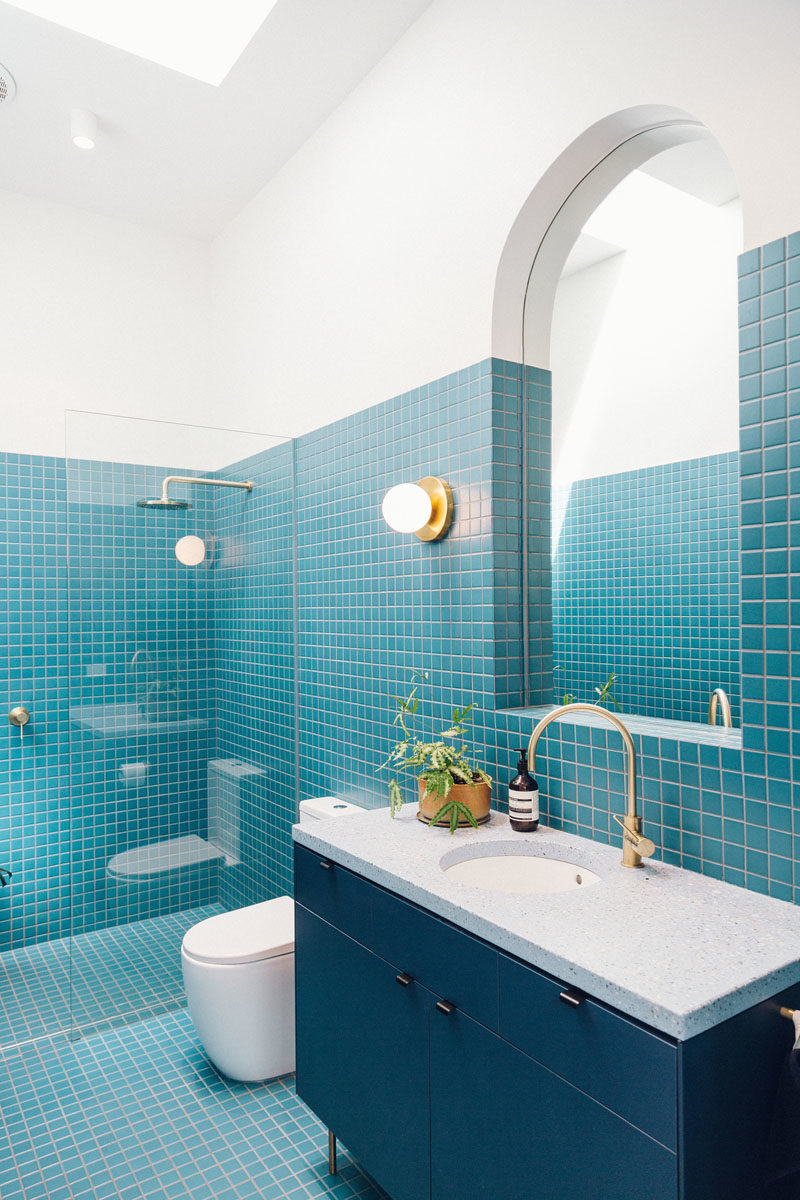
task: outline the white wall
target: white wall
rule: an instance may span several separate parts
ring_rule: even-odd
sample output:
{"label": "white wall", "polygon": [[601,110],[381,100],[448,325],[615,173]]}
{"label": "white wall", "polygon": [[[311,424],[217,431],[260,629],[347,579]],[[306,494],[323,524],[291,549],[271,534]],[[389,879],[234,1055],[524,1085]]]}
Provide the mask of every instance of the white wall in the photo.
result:
{"label": "white wall", "polygon": [[522,204],[549,164],[587,127],[607,114],[638,104],[665,104],[684,109],[706,125],[725,149],[741,187],[747,247],[800,228],[800,157],[793,152],[800,88],[795,49],[800,42],[800,7],[781,0],[709,0],[631,5],[630,0],[566,0],[553,7],[522,0],[438,0],[216,242],[212,248],[218,392],[238,410],[239,423],[286,433],[302,432],[488,355],[493,285],[503,243]]}
{"label": "white wall", "polygon": [[0,389],[5,417],[0,446],[3,451],[64,455],[64,410],[69,408],[205,423],[213,418],[209,365],[209,252],[207,244],[17,194],[0,191],[0,255],[3,302],[0,323]]}
{"label": "white wall", "polygon": [[565,0],[553,7],[522,0],[436,0],[375,69],[210,248],[200,243],[12,194],[0,194],[4,310],[0,328],[0,384],[9,414],[1,444],[8,449],[59,453],[62,409],[76,407],[289,434],[303,432],[487,356],[490,351],[492,291],[504,241],[524,201],[547,167],[589,125],[608,114],[637,104],[673,104],[705,123],[726,150],[742,188],[746,246],[756,245],[800,227],[800,157],[794,151],[800,82],[795,59],[800,37],[800,6],[780,0],[681,0],[632,6],[629,0]]}
{"label": "white wall", "polygon": [[556,484],[732,451],[738,447],[737,292],[736,257],[741,247],[741,215],[738,201],[715,207],[640,172],[634,172],[606,198],[584,228],[589,235],[624,252],[562,278],[555,294],[550,363],[553,374],[553,479]]}

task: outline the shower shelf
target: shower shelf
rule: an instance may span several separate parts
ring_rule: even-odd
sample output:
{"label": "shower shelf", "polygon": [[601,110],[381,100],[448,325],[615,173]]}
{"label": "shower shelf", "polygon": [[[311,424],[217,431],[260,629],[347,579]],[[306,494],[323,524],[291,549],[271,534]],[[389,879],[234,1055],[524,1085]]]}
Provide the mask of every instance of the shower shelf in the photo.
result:
{"label": "shower shelf", "polygon": [[198,731],[207,727],[208,723],[204,718],[192,717],[155,721],[142,717],[136,702],[104,705],[81,706],[70,708],[70,719],[73,725],[101,738],[154,737],[181,732]]}

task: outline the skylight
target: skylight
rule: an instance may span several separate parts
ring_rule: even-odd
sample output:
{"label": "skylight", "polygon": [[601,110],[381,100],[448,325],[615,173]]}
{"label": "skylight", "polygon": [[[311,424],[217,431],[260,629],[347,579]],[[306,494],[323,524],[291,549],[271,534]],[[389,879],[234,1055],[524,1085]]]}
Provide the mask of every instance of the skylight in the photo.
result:
{"label": "skylight", "polygon": [[10,0],[14,7],[194,78],[216,85],[222,82],[278,0],[237,0],[228,4],[215,0]]}

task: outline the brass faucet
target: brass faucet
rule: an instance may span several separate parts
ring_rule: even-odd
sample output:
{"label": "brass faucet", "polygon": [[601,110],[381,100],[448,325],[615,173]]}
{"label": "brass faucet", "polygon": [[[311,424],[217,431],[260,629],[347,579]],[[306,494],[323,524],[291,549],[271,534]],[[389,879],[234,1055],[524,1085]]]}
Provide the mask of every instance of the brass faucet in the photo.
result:
{"label": "brass faucet", "polygon": [[636,751],[630,733],[622,721],[614,714],[595,705],[582,703],[574,703],[557,707],[540,720],[533,730],[529,741],[528,758],[531,773],[535,774],[535,761],[536,747],[540,737],[548,725],[563,716],[581,712],[588,713],[606,719],[622,736],[626,754],[627,782],[627,807],[624,818],[612,813],[613,818],[623,829],[623,843],[622,866],[635,868],[642,867],[642,859],[652,856],[656,849],[655,844],[641,834],[641,819],[637,811]]}
{"label": "brass faucet", "polygon": [[712,693],[709,706],[708,715],[708,725],[716,725],[716,721],[718,702],[721,711],[723,727],[732,728],[732,712],[729,698],[723,688],[717,687]]}

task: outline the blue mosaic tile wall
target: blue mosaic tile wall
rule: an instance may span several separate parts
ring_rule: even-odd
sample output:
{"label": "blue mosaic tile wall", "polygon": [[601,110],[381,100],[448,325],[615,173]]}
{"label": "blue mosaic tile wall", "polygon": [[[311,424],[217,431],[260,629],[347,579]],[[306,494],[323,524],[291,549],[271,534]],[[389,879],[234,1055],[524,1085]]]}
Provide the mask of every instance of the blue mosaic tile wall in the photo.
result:
{"label": "blue mosaic tile wall", "polygon": [[[157,494],[168,468],[4,455],[0,460],[3,507],[0,553],[3,558],[2,672],[8,707],[21,701],[34,714],[22,736],[8,724],[0,785],[9,802],[0,807],[0,861],[14,868],[13,884],[0,895],[0,950],[195,907],[219,899],[229,907],[265,898],[285,887],[289,828],[295,813],[293,578],[293,467],[291,442],[223,471],[228,478],[254,478],[254,492],[195,489],[189,510],[140,509],[135,500]],[[239,825],[235,849],[220,863],[177,868],[149,881],[124,881],[109,874],[109,861],[119,852],[189,835],[216,837],[235,807]],[[173,555],[175,541],[187,532],[202,535],[214,551],[207,565],[187,569]]]}
{"label": "blue mosaic tile wall", "polygon": [[[229,907],[265,898],[285,887],[288,833],[295,811],[294,684],[293,467],[291,442],[223,471],[226,477],[255,479],[254,492],[194,489],[191,510],[138,509],[137,499],[158,494],[165,473],[187,473],[186,469],[7,455],[0,457],[0,485],[4,499],[0,545],[3,561],[2,673],[8,707],[23,702],[33,715],[23,734],[6,725],[6,750],[0,761],[2,794],[10,799],[0,807],[0,862],[14,868],[13,885],[0,894],[0,950],[192,908],[218,899]],[[216,837],[235,806],[239,824],[235,852],[209,864],[175,868],[147,881],[124,881],[108,872],[113,855],[167,839]],[[214,552],[206,565],[187,569],[174,556],[175,541],[187,532],[202,535]]]}
{"label": "blue mosaic tile wall", "polygon": [[[435,709],[473,699],[494,705],[494,592],[492,464],[493,454],[493,377],[490,363],[482,363],[299,438],[297,445],[299,768],[301,796],[335,793],[362,805],[384,803],[386,776],[377,772],[389,746],[394,694],[402,694],[415,667],[429,671]],[[381,517],[381,501],[390,485],[438,474],[450,482],[455,496],[455,518],[448,537],[428,544],[390,530]],[[432,717],[423,726],[432,730]]]}
{"label": "blue mosaic tile wall", "polygon": [[[526,742],[536,716],[532,710],[503,708],[504,689],[495,690],[495,620],[500,620],[506,662],[512,659],[511,625],[496,615],[494,540],[503,498],[514,521],[513,464],[501,447],[511,441],[506,390],[518,367],[494,360],[478,364],[299,439],[297,450],[301,796],[328,790],[368,807],[385,803],[384,776],[377,770],[392,741],[390,693],[401,690],[412,668],[425,666],[433,675],[421,728],[431,731],[454,704],[477,699],[476,752],[497,780],[496,801],[504,807],[516,748]],[[797,850],[793,798],[800,753],[800,706],[793,681],[800,674],[800,491],[800,381],[800,234],[742,257],[742,366],[742,734],[691,733],[679,724],[657,723],[636,734],[644,824],[667,861],[789,900],[795,899]],[[624,807],[623,755],[615,735],[577,722],[552,726],[540,743],[539,771],[546,820],[600,840],[614,840],[609,814]],[[457,511],[451,535],[430,546],[388,530],[380,516],[380,499],[389,485],[429,473],[445,475],[454,486]],[[501,551],[513,554],[513,524]],[[546,534],[528,530],[535,551]]]}
{"label": "blue mosaic tile wall", "polygon": [[[529,367],[524,368],[525,403],[523,408],[523,367],[519,364],[494,360],[491,366],[491,463],[492,601],[493,619],[492,644],[495,702],[498,707],[520,706],[530,699],[549,699],[552,687],[552,651],[550,519],[549,507],[550,479],[551,394],[549,373]],[[527,509],[523,509],[523,475],[526,479]],[[527,585],[527,604],[522,603]],[[527,557],[520,551],[526,545]]]}
{"label": "blue mosaic tile wall", "polygon": [[[27,742],[8,727],[4,782],[11,800],[0,816],[0,843],[23,870],[0,900],[0,934],[34,940],[67,934],[68,867],[88,868],[76,882],[78,917],[83,923],[143,914],[135,905],[111,907],[99,877],[111,827],[150,839],[176,827],[161,819],[186,790],[186,828],[204,829],[206,772],[187,749],[177,750],[178,787],[156,792],[155,824],[115,787],[121,756],[94,734],[76,760],[72,783],[88,784],[71,815],[87,835],[78,861],[70,859],[68,667],[80,670],[78,694],[91,707],[131,699],[122,682],[142,633],[170,660],[184,646],[200,718],[237,691],[237,720],[210,733],[205,756],[245,761],[280,777],[269,781],[255,773],[242,786],[254,848],[224,883],[229,905],[288,888],[290,882],[291,752],[293,718],[298,725],[298,796],[333,792],[367,806],[385,804],[385,776],[378,770],[392,740],[393,693],[401,693],[413,667],[431,672],[420,727],[432,732],[456,704],[476,699],[475,753],[497,779],[496,802],[503,807],[517,747],[526,742],[536,714],[520,708],[522,643],[517,631],[523,585],[535,596],[529,637],[532,672],[548,678],[549,616],[547,461],[547,373],[526,370],[526,437],[515,431],[523,374],[519,365],[487,360],[305,436],[296,442],[296,625],[289,620],[289,489],[280,487],[280,457],[264,462],[267,514],[249,513],[256,540],[273,517],[280,527],[268,555],[233,565],[238,542],[220,506],[221,552],[235,555],[221,571],[218,655],[211,673],[200,614],[209,597],[163,575],[158,589],[173,588],[163,614],[145,602],[146,580],[123,565],[127,540],[140,537],[145,555],[155,529],[149,517],[182,518],[134,509],[132,500],[155,489],[150,476],[132,486],[123,513],[104,509],[106,491],[92,492],[98,510],[75,514],[93,585],[83,599],[96,616],[67,642],[63,462],[7,456],[2,462],[5,500],[0,552],[5,556],[5,637],[8,700],[26,702],[35,715]],[[742,734],[694,734],[662,722],[637,733],[645,826],[668,861],[790,900],[795,898],[799,830],[794,817],[800,772],[800,433],[800,234],[741,257]],[[623,756],[613,731],[564,722],[542,738],[539,771],[546,820],[598,839],[610,839],[610,811],[624,807]],[[454,487],[457,514],[448,539],[431,545],[389,530],[380,516],[380,500],[391,483],[441,473]],[[106,675],[86,674],[85,644],[100,640]],[[287,666],[292,630],[297,644],[296,711]],[[521,471],[536,488],[534,508],[521,513]],[[115,573],[129,619],[117,616],[111,585]],[[525,581],[517,548],[527,531],[529,570]],[[103,779],[115,796],[113,808],[96,804]],[[157,785],[161,749],[144,741],[155,762]]]}
{"label": "blue mosaic tile wall", "polygon": [[521,697],[508,700],[509,706],[549,701],[552,693],[553,671],[552,557],[551,550],[551,442],[552,386],[549,372],[526,366],[524,370],[525,403],[521,433],[525,477],[523,524],[526,544],[527,608],[522,633],[526,647],[526,661]]}
{"label": "blue mosaic tile wall", "polygon": [[209,903],[217,897],[217,863],[176,868],[145,880],[114,878],[108,870],[111,858],[121,852],[190,835],[207,838],[207,766],[212,750],[210,677],[213,619],[212,572],[204,566],[187,569],[173,553],[177,538],[192,533],[208,538],[213,527],[213,500],[209,491],[195,488],[190,509],[137,508],[137,499],[159,495],[165,474],[188,474],[187,469],[68,460],[66,477],[69,562],[69,878],[73,934]]}
{"label": "blue mosaic tile wall", "polygon": [[68,639],[65,485],[65,461],[37,456],[2,454],[0,458],[0,672],[7,713],[13,705],[22,704],[33,714],[23,736],[3,718],[4,748],[0,760],[0,864],[11,864],[14,874],[12,885],[0,891],[0,949],[30,941],[62,937],[69,933],[69,850],[66,808],[69,769],[67,709],[68,683],[65,655]]}
{"label": "blue mosaic tile wall", "polygon": [[581,700],[594,700],[595,688],[616,673],[614,693],[624,712],[689,722],[706,722],[710,695],[720,685],[728,694],[737,726],[740,718],[738,453],[734,452],[574,482],[554,491],[552,511],[557,540],[553,560],[555,702],[568,693]]}
{"label": "blue mosaic tile wall", "polygon": [[[295,729],[294,544],[293,443],[288,442],[220,471],[227,479],[252,479],[255,489],[245,497],[231,489],[219,489],[215,502],[213,701],[215,728],[215,755],[212,767],[217,804],[235,821],[238,831],[232,861],[221,869],[219,899],[229,909],[284,894],[290,886],[291,826],[296,819]],[[209,796],[212,816],[215,797]]]}

